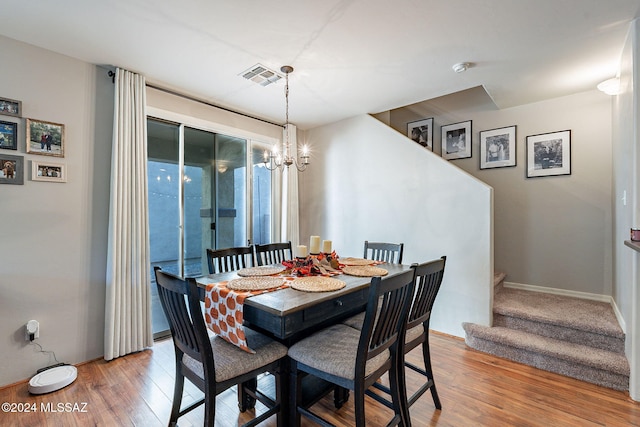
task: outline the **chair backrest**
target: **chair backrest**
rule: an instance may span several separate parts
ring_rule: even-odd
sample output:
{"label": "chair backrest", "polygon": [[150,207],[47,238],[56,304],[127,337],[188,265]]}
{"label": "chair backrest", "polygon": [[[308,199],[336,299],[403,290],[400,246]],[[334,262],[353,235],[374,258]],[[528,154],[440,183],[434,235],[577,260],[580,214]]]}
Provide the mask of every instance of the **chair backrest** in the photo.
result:
{"label": "chair backrest", "polygon": [[402,264],[403,252],[404,243],[396,243],[374,242],[364,241],[364,258],[391,263]]}
{"label": "chair backrest", "polygon": [[207,248],[207,251],[206,249],[209,272],[211,274],[228,272],[237,270],[247,267],[247,257],[249,260],[249,267],[254,267],[253,252],[253,246],[247,246],[245,247],[235,247],[215,250]]}
{"label": "chair backrest", "polygon": [[[356,361],[356,375],[364,375],[364,368],[367,361],[385,351],[398,343],[399,334],[404,332],[404,327],[409,306],[412,300],[415,270],[412,269],[390,278],[373,277],[371,282],[363,327],[361,333]],[[391,366],[387,363],[381,370],[388,370]]]}
{"label": "chair backrest", "polygon": [[259,266],[274,264],[278,264],[283,261],[290,260],[293,258],[291,241],[287,242],[264,244],[263,245],[255,244],[255,255],[258,267]]}
{"label": "chair backrest", "polygon": [[410,267],[415,270],[416,281],[414,291],[414,296],[407,322],[407,329],[410,329],[422,323],[426,324],[424,329],[428,329],[429,322],[433,305],[442,282],[446,263],[446,256],[442,256],[440,259],[434,260],[420,264],[414,264]]}
{"label": "chair backrest", "polygon": [[215,369],[213,353],[209,338],[200,303],[204,290],[198,287],[194,278],[183,279],[170,273],[162,271],[158,265],[154,269],[159,298],[168,321],[176,352],[176,361],[182,361],[182,353],[186,354],[203,364],[205,379],[215,382]]}

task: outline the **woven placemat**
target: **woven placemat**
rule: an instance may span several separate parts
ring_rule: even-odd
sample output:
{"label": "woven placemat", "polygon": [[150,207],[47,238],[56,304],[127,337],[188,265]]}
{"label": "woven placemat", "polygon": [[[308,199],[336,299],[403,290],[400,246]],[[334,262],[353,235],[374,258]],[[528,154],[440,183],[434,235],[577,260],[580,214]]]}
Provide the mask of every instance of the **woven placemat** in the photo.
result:
{"label": "woven placemat", "polygon": [[281,286],[284,282],[283,278],[273,277],[244,277],[231,280],[227,283],[227,289],[242,291],[251,291],[272,289]]}
{"label": "woven placemat", "polygon": [[373,264],[376,261],[367,259],[359,258],[347,257],[349,258],[341,258],[338,260],[341,264],[349,266],[365,266]]}
{"label": "woven placemat", "polygon": [[345,287],[346,283],[337,279],[321,276],[311,276],[309,277],[305,277],[297,278],[291,282],[290,287],[299,291],[312,292],[323,292],[339,290]]}
{"label": "woven placemat", "polygon": [[279,265],[281,266],[263,266],[243,268],[237,271],[237,274],[242,277],[267,276],[280,273],[285,270],[285,266]]}
{"label": "woven placemat", "polygon": [[367,277],[380,276],[384,276],[388,274],[388,271],[382,268],[370,266],[347,266],[342,269],[342,273],[353,276]]}

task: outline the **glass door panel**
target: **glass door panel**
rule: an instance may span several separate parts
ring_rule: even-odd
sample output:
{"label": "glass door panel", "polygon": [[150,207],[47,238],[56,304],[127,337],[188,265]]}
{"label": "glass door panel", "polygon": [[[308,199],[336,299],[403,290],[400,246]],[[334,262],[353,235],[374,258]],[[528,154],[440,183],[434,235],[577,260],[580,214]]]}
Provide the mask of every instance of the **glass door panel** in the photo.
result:
{"label": "glass door panel", "polygon": [[[179,138],[179,125],[152,120],[148,120],[148,162],[147,166],[148,182],[149,228],[151,270],[156,266],[160,266],[163,270],[180,275],[182,271],[180,252],[180,201]],[[158,297],[154,274],[151,274],[151,286],[152,330],[155,336],[168,330],[168,324],[165,317]]]}
{"label": "glass door panel", "polygon": [[272,242],[271,236],[272,228],[271,220],[272,206],[272,177],[271,172],[265,166],[263,162],[263,155],[265,148],[254,143],[252,147],[252,206],[252,236],[254,244],[264,244]]}
{"label": "glass door panel", "polygon": [[217,134],[215,143],[216,161],[216,193],[218,208],[216,212],[216,248],[224,248],[248,245],[247,226],[247,161],[246,157],[247,141],[243,139]]}
{"label": "glass door panel", "polygon": [[206,257],[206,248],[215,248],[215,217],[214,213],[216,208],[215,185],[215,175],[212,170],[215,162],[215,134],[197,129],[184,127],[184,175],[183,179],[185,196],[184,205],[184,217],[185,221],[184,246],[185,276],[195,276],[208,274],[208,267]]}

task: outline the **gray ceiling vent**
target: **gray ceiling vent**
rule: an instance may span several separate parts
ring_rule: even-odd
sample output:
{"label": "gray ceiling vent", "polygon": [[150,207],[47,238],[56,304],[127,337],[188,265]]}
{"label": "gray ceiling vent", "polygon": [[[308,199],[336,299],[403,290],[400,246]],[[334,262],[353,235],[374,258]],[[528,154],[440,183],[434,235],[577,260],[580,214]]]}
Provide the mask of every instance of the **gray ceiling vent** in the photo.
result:
{"label": "gray ceiling vent", "polygon": [[262,86],[266,86],[272,83],[276,82],[282,78],[282,76],[275,72],[260,64],[256,64],[245,71],[239,74],[239,75],[248,80],[250,80]]}

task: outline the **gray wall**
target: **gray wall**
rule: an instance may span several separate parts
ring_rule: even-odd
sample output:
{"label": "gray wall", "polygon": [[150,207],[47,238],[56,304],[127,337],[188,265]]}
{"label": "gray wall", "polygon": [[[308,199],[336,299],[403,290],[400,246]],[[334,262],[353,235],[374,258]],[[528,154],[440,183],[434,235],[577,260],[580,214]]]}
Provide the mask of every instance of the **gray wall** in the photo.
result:
{"label": "gray wall", "polygon": [[[3,65],[0,69],[0,96],[22,101],[23,119],[2,116],[0,120],[19,122],[18,151],[2,150],[2,154],[23,155],[26,169],[24,185],[0,185],[0,242],[0,386],[31,377],[37,369],[55,363],[50,355],[38,352],[36,346],[28,344],[24,337],[24,324],[31,319],[39,320],[41,330],[38,342],[46,351],[54,351],[58,361],[76,363],[100,357],[103,353],[105,275],[109,180],[113,110],[113,84],[104,69],[0,36],[0,49]],[[65,124],[65,158],[25,154],[25,121],[26,117]],[[31,160],[65,163],[69,177],[66,183],[36,182],[30,180]]]}
{"label": "gray wall", "polygon": [[[494,188],[495,230],[495,270],[507,274],[506,282],[612,296],[612,194],[611,97],[596,90],[499,111],[482,88],[473,89],[391,111],[391,126],[406,135],[406,122],[424,118],[435,117],[434,151],[440,153],[440,126],[472,119],[473,158],[451,162]],[[571,150],[572,168],[570,176],[526,178],[526,136],[571,129]],[[479,170],[479,132],[512,125],[517,125],[517,165],[513,167]]]}

